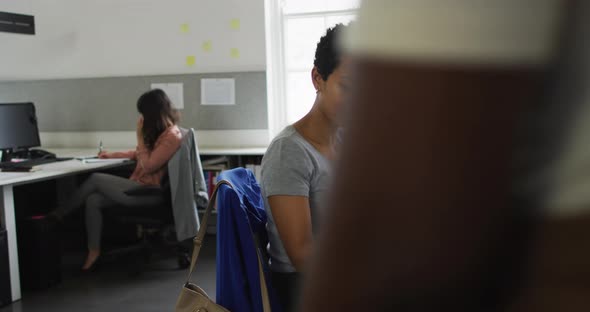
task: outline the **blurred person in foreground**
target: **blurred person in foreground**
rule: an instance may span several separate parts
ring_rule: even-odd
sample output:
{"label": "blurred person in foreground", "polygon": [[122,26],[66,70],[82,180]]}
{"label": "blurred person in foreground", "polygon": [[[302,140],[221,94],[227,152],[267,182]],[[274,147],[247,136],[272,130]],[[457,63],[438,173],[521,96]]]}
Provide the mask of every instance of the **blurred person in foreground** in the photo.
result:
{"label": "blurred person in foreground", "polygon": [[335,168],[334,188],[330,198],[325,226],[315,247],[304,290],[301,311],[589,311],[590,275],[590,198],[590,117],[588,89],[588,28],[582,24],[590,17],[588,2],[548,0],[497,0],[492,2],[464,0],[373,0],[364,2],[357,23],[345,45],[352,54],[353,92],[342,157]]}

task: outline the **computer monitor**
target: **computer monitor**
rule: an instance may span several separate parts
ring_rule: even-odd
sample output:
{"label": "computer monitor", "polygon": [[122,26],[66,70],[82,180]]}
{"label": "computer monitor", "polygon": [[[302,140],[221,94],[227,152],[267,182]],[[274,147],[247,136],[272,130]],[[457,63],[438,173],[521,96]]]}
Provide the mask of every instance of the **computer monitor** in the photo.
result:
{"label": "computer monitor", "polygon": [[8,103],[4,104],[0,103],[0,150],[7,152],[16,151],[20,149],[26,149],[41,146],[34,103]]}

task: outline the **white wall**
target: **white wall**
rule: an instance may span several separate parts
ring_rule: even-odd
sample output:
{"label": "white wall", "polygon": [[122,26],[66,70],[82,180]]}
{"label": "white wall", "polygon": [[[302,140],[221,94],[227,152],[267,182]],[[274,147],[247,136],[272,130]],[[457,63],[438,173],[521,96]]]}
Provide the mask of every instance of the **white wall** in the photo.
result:
{"label": "white wall", "polygon": [[[264,0],[0,0],[0,10],[35,15],[36,36],[0,33],[0,80],[21,80],[171,74],[239,71],[257,71],[265,69]],[[196,61],[194,66],[187,65],[185,58],[194,54]],[[203,42],[211,40],[211,52],[203,51]],[[230,26],[233,19],[239,19],[240,27],[236,30]],[[239,49],[239,58],[232,57],[230,52],[233,47]],[[185,23],[189,25],[189,33],[183,33],[180,26]]]}
{"label": "white wall", "polygon": [[0,0],[0,11],[5,12],[32,15],[32,0]]}

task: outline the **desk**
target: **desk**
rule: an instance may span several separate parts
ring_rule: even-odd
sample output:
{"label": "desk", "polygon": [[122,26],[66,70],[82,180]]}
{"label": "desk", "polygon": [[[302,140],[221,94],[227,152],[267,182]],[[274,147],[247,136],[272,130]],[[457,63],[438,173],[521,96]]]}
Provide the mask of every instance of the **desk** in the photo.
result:
{"label": "desk", "polygon": [[[21,298],[19,263],[18,256],[17,237],[15,211],[15,205],[13,187],[15,186],[80,174],[128,165],[128,162],[88,163],[84,163],[78,160],[65,161],[46,164],[35,167],[36,171],[30,172],[0,172],[0,194],[2,195],[0,203],[0,210],[2,214],[3,225],[7,232],[9,263],[11,284],[12,300],[15,301]],[[58,156],[75,156],[77,155],[64,153]]]}
{"label": "desk", "polygon": [[[48,180],[56,179],[62,177],[114,168],[126,165],[124,162],[114,163],[83,163],[77,160],[66,161],[40,165],[38,171],[24,173],[20,172],[0,172],[0,195],[2,195],[0,205],[1,216],[7,232],[12,297],[13,301],[21,299],[18,253],[16,230],[15,205],[13,187],[15,186]],[[200,147],[199,152],[201,156],[218,155],[234,156],[239,158],[243,156],[261,156],[266,152],[266,147],[244,148]],[[47,150],[54,153],[60,157],[75,157],[97,155],[97,148],[48,148]],[[126,150],[124,149],[114,149],[112,150]]]}
{"label": "desk", "polygon": [[[205,146],[199,146],[199,153],[201,156],[216,155],[240,156],[263,155],[266,151],[267,147],[227,147]],[[99,150],[96,148],[47,148],[47,150],[61,157],[72,157],[96,155]],[[107,151],[112,152],[119,151],[134,150],[135,148],[132,147],[128,148],[119,148],[107,149]]]}

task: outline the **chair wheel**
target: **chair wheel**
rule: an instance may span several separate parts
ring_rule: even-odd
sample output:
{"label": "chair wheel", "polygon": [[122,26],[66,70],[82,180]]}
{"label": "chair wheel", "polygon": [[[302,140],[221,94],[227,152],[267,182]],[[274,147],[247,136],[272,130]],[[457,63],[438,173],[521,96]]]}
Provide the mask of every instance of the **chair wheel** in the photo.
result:
{"label": "chair wheel", "polygon": [[184,255],[179,255],[177,259],[178,267],[181,269],[185,269],[189,267],[191,262],[187,254],[182,254]]}

